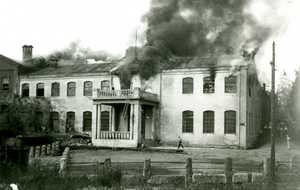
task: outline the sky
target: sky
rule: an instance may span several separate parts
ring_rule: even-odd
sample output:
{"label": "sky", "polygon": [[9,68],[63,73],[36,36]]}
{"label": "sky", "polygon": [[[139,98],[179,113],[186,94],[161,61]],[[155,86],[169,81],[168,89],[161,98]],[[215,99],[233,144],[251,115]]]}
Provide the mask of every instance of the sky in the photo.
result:
{"label": "sky", "polygon": [[[33,52],[34,56],[41,55],[46,55],[54,51],[68,47],[71,42],[78,41],[83,47],[87,47],[96,51],[103,50],[115,55],[120,56],[124,55],[127,47],[135,45],[135,35],[137,30],[138,38],[142,39],[146,26],[142,21],[142,17],[146,14],[150,7],[150,0],[40,0],[0,0],[0,53],[16,60],[22,60],[22,51],[21,46],[25,44],[34,46]],[[300,61],[298,57],[300,50],[299,46],[300,42],[300,0],[252,0],[252,5],[246,10],[252,13],[258,22],[271,26],[275,28],[273,33],[260,49],[256,57],[256,61],[260,72],[260,78],[268,84],[270,79],[270,67],[272,42],[276,41],[276,73],[279,77],[284,71],[293,81],[295,71],[300,65]]]}

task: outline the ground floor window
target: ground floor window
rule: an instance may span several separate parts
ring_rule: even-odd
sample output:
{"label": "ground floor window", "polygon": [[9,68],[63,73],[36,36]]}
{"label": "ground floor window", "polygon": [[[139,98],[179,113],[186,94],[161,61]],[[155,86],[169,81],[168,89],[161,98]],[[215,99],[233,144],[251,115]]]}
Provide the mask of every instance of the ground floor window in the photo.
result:
{"label": "ground floor window", "polygon": [[88,111],[84,111],[86,112],[83,112],[83,131],[91,131],[92,125],[92,112]]}
{"label": "ground floor window", "polygon": [[235,134],[236,132],[236,111],[228,110],[230,111],[225,111],[224,118],[224,133],[227,134]]}
{"label": "ground floor window", "polygon": [[66,125],[66,133],[75,131],[75,112],[67,112]]}
{"label": "ground floor window", "polygon": [[193,133],[193,111],[186,111],[182,112],[182,132],[185,133]]}
{"label": "ground floor window", "polygon": [[58,132],[59,130],[59,113],[57,112],[51,112],[50,115],[49,130],[54,132]]}
{"label": "ground floor window", "polygon": [[102,111],[101,114],[101,131],[109,131],[109,115],[110,117],[109,111]]}
{"label": "ground floor window", "polygon": [[214,133],[214,111],[204,111],[203,114],[203,133]]}

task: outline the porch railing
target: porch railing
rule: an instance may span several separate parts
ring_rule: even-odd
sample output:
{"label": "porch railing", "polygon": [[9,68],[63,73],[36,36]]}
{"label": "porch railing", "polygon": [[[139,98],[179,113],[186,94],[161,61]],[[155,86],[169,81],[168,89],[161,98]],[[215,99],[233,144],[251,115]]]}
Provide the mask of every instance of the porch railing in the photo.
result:
{"label": "porch railing", "polygon": [[114,131],[100,131],[99,136],[100,139],[114,139],[119,140],[117,139],[125,140],[129,140],[130,138],[130,132],[126,132]]}
{"label": "porch railing", "polygon": [[131,89],[113,90],[105,90],[97,89],[97,98],[106,99],[120,99],[141,98],[154,101],[158,101],[158,97],[157,94],[155,94],[147,92],[144,91],[139,88],[134,88],[136,89]]}

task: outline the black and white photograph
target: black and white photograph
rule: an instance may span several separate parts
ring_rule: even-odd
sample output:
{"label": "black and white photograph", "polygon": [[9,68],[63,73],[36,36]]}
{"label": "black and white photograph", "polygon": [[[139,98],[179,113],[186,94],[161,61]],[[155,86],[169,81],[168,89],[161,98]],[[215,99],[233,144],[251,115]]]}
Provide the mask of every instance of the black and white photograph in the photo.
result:
{"label": "black and white photograph", "polygon": [[300,190],[300,0],[295,0],[72,0],[0,0],[0,190]]}

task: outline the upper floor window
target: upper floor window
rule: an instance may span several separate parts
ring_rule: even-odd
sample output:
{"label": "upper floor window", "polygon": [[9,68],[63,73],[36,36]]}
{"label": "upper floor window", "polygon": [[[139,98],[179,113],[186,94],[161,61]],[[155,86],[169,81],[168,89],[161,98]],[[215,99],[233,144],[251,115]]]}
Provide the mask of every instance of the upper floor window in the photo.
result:
{"label": "upper floor window", "polygon": [[58,82],[54,82],[53,84],[52,82],[51,89],[51,96],[59,96],[60,92],[60,84]]}
{"label": "upper floor window", "polygon": [[76,83],[74,82],[70,82],[68,83],[67,84],[67,96],[75,96],[76,94]]}
{"label": "upper floor window", "polygon": [[22,83],[22,97],[29,97],[29,84],[28,83],[24,83],[23,85]]}
{"label": "upper floor window", "polygon": [[9,90],[9,82],[10,84],[9,79],[8,77],[4,77],[4,79],[3,77],[1,81],[2,85],[2,90]]}
{"label": "upper floor window", "polygon": [[84,96],[92,96],[92,92],[93,84],[91,81],[85,81],[84,84],[84,93],[83,91]]}
{"label": "upper floor window", "polygon": [[84,111],[86,112],[83,112],[83,131],[91,131],[92,127],[92,112],[88,111]]}
{"label": "upper floor window", "polygon": [[236,111],[228,110],[230,111],[225,111],[224,118],[224,133],[227,134],[235,134],[236,132]]}
{"label": "upper floor window", "polygon": [[215,89],[215,79],[211,76],[207,76],[209,77],[204,77],[203,80],[203,93],[214,93]]}
{"label": "upper floor window", "polygon": [[109,119],[110,115],[108,111],[102,111],[101,114],[101,130],[104,131],[109,131]]}
{"label": "upper floor window", "polygon": [[203,133],[214,133],[214,111],[204,111],[203,114]]}
{"label": "upper floor window", "polygon": [[186,111],[182,112],[182,132],[185,133],[193,133],[193,111]]}
{"label": "upper floor window", "polygon": [[236,93],[237,91],[237,77],[235,76],[228,76],[230,77],[225,77],[225,93]]}
{"label": "upper floor window", "polygon": [[189,77],[185,78],[183,78],[182,83],[182,93],[185,94],[192,94],[193,92],[193,78]]}
{"label": "upper floor window", "polygon": [[39,97],[43,97],[44,95],[44,83],[38,83],[36,86],[36,96]]}
{"label": "upper floor window", "polygon": [[101,90],[110,90],[110,81],[108,80],[103,80],[105,81],[101,81]]}

